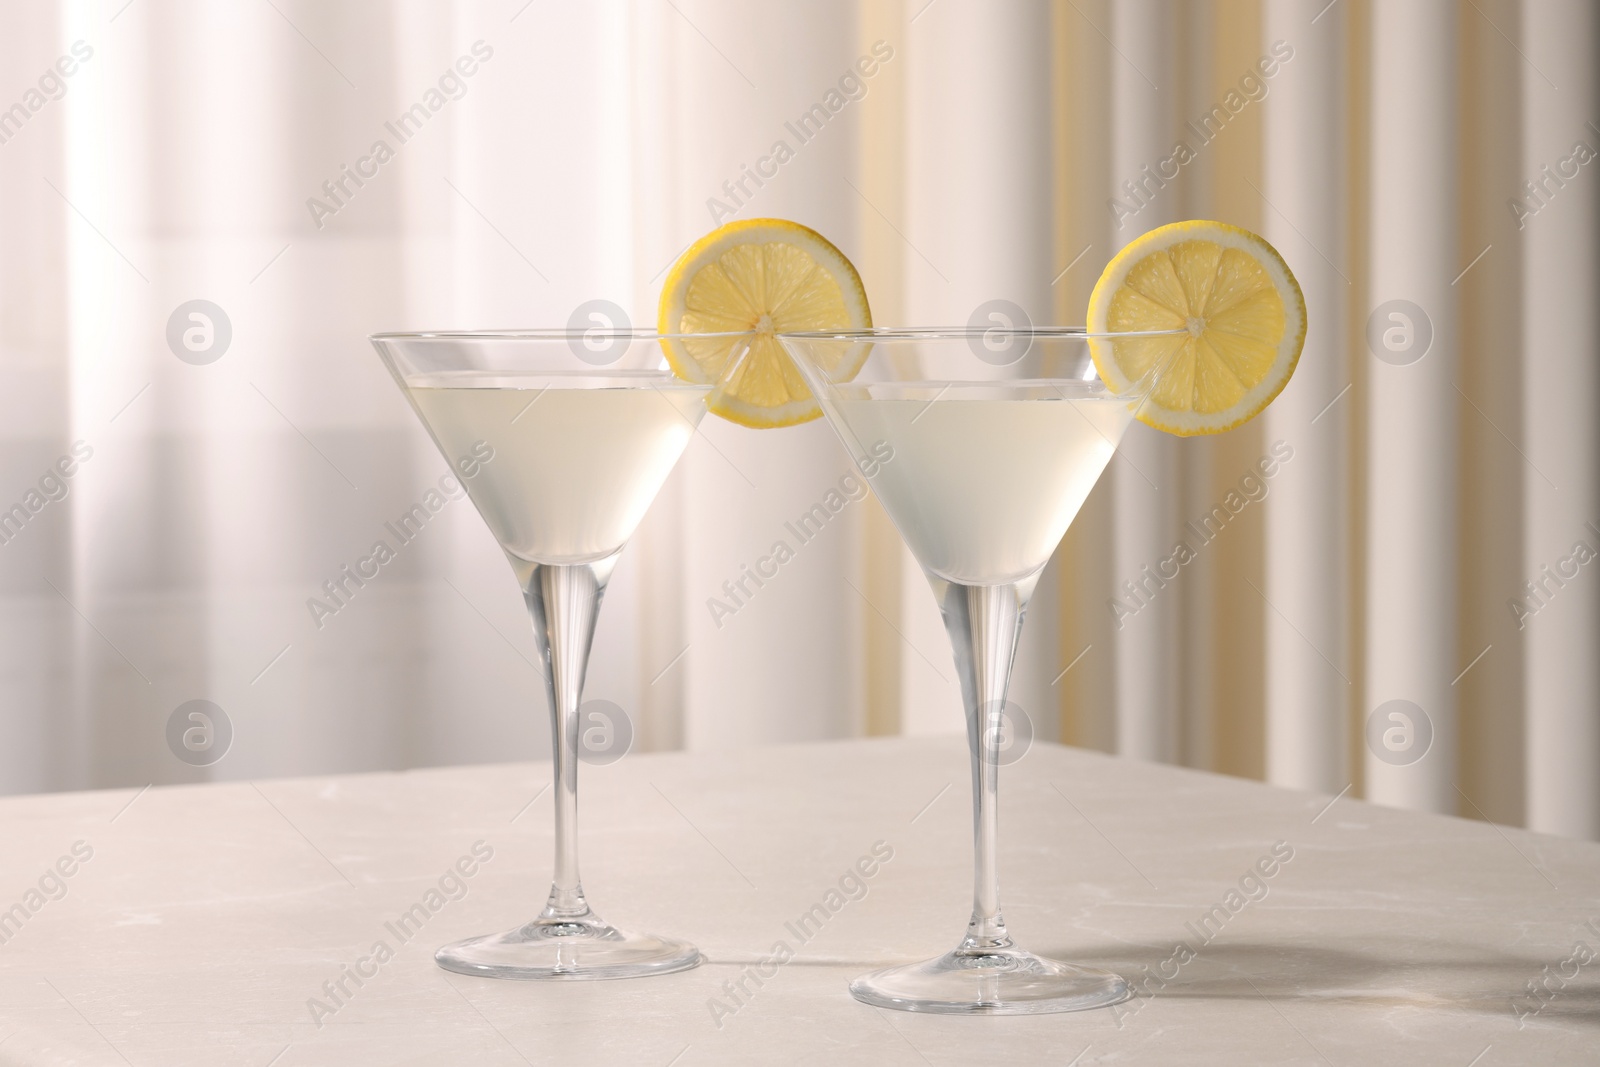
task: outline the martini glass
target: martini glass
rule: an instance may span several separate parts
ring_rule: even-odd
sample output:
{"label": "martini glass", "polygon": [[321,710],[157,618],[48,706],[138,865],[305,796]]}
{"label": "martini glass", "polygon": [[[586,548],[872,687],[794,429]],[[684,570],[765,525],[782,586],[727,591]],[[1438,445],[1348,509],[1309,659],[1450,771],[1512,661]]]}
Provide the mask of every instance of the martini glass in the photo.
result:
{"label": "martini glass", "polygon": [[481,936],[443,947],[435,955],[440,967],[460,973],[510,979],[608,979],[668,973],[695,967],[702,957],[686,942],[613,928],[590,909],[579,877],[576,839],[579,706],[599,605],[618,557],[695,432],[713,387],[683,382],[666,370],[658,334],[620,330],[377,334],[371,340],[507,556],[531,615],[551,713],[554,786],[554,876],[546,904],[540,915],[508,932]]}
{"label": "martini glass", "polygon": [[[927,575],[951,639],[965,707],[973,787],[975,856],[974,904],[966,935],[955,949],[933,959],[865,974],[849,985],[856,999],[880,1007],[945,1014],[1012,1015],[1080,1010],[1119,1003],[1132,995],[1126,980],[1113,973],[1040,957],[1013,945],[1000,909],[998,882],[998,777],[1005,702],[1018,636],[1040,573],[1106,465],[1155,378],[1154,372],[1118,395],[1097,374],[1088,346],[1112,341],[1077,329],[872,330],[781,334],[827,417]],[[1141,346],[1152,367],[1160,364],[1181,334],[1116,335],[1118,342]]]}

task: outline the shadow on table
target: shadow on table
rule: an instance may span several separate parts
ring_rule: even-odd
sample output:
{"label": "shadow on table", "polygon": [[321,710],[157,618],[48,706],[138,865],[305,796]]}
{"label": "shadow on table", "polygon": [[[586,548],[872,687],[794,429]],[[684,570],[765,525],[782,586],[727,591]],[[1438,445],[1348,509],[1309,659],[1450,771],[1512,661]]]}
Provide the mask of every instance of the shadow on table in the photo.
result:
{"label": "shadow on table", "polygon": [[[1565,952],[1546,959],[1489,952],[1477,946],[1394,938],[1383,951],[1253,942],[1193,944],[1194,957],[1174,970],[1173,947],[1090,952],[1054,945],[1028,946],[1046,956],[1120,973],[1141,991],[1155,996],[1222,1000],[1237,999],[1298,1000],[1468,1011],[1488,1015],[1504,1014],[1510,1021],[1529,1011],[1543,1019],[1600,1026],[1600,959],[1592,961],[1563,983],[1562,970],[1570,975],[1574,966]],[[1550,984],[1542,1002],[1529,991],[1528,984],[1544,978]]]}

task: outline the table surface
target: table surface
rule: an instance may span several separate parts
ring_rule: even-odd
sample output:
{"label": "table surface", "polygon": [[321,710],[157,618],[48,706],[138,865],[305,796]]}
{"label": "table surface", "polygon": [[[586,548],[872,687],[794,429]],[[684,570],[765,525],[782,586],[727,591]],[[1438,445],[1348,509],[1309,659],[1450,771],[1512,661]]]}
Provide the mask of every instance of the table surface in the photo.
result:
{"label": "table surface", "polygon": [[[611,982],[522,983],[447,975],[430,958],[436,945],[532,918],[547,892],[552,831],[548,764],[515,764],[338,777],[15,797],[0,804],[0,1065],[621,1064],[635,1065],[1042,1062],[1066,1064],[1558,1064],[1600,1060],[1600,847],[1471,821],[1410,813],[1041,743],[1002,771],[1002,899],[1014,938],[1035,951],[1118,970],[1142,990],[1122,1008],[1034,1017],[956,1018],[882,1011],[852,1001],[845,983],[862,970],[941,953],[964,932],[971,894],[969,779],[960,738],[852,741],[713,753],[638,754],[581,772],[583,874],[592,904],[614,924],[692,939],[709,962],[679,975]],[[783,941],[794,958],[737,998],[724,989]],[[791,924],[815,905],[837,909],[803,942]],[[875,848],[893,855],[858,883],[846,877]],[[420,931],[394,925],[420,903]]]}

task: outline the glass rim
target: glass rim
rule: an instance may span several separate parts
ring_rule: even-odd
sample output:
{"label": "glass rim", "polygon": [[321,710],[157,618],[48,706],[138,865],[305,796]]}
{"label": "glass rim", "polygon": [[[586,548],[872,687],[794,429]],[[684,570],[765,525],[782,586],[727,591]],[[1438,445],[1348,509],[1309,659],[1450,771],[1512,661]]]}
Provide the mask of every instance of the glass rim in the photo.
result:
{"label": "glass rim", "polygon": [[1187,329],[1151,331],[1093,332],[1084,327],[1033,327],[992,326],[988,327],[884,327],[850,328],[804,331],[779,331],[777,337],[790,339],[850,342],[971,340],[989,337],[997,333],[1034,339],[1113,339],[1187,335]]}
{"label": "glass rim", "polygon": [[369,341],[467,340],[600,341],[628,340],[633,341],[688,340],[706,338],[734,338],[753,335],[753,331],[707,332],[663,332],[650,329],[604,328],[548,328],[526,329],[390,331],[368,334]]}

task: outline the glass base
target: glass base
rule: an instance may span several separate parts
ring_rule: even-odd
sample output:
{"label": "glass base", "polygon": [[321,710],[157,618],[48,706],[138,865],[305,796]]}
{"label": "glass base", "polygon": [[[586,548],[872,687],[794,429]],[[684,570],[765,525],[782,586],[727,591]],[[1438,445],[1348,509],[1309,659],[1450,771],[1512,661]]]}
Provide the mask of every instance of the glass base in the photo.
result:
{"label": "glass base", "polygon": [[436,952],[435,961],[444,969],[468,975],[517,980],[602,980],[664,974],[690,969],[702,962],[702,956],[692,944],[647,934],[621,932],[591,915],[578,920],[541,917],[509,932],[476,937],[445,946]]}
{"label": "glass base", "polygon": [[1114,973],[1046,959],[1013,947],[988,951],[957,950],[926,961],[876,971],[854,979],[849,988],[855,999],[874,1006],[914,1012],[969,1015],[1024,1015],[1075,1011],[1109,1006],[1126,1000],[1133,994],[1127,983]]}

